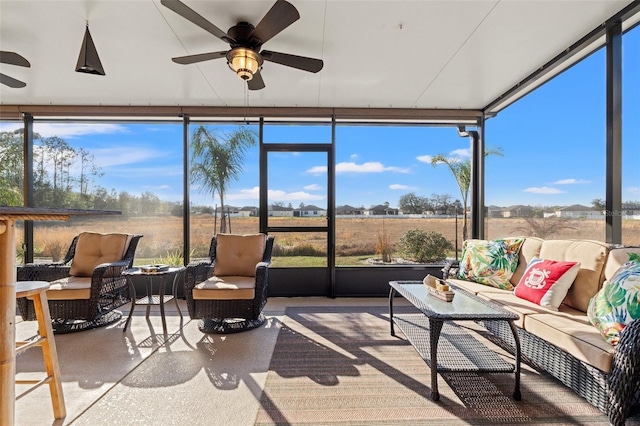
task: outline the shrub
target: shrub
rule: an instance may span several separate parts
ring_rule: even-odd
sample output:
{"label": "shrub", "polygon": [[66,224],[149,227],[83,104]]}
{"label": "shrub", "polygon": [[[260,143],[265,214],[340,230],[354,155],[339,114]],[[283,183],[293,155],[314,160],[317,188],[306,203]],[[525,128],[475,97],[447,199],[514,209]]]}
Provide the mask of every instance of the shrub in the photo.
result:
{"label": "shrub", "polygon": [[426,232],[418,229],[414,229],[406,232],[400,239],[398,243],[400,251],[404,256],[421,263],[430,263],[443,261],[446,257],[447,251],[453,249],[451,242],[446,239],[443,235],[434,231],[430,231]]}

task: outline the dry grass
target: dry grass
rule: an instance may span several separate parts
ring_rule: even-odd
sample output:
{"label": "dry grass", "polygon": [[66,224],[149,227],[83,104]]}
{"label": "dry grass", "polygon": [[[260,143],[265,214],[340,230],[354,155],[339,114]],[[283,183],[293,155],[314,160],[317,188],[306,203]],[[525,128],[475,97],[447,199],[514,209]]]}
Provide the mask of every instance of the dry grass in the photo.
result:
{"label": "dry grass", "polygon": [[[141,217],[75,218],[68,222],[36,222],[34,235],[37,256],[51,257],[57,260],[64,255],[73,237],[82,231],[135,233],[144,235],[135,254],[137,258],[163,257],[170,253],[181,252],[183,239],[183,218],[170,216],[157,217]],[[439,232],[451,242],[455,243],[455,219],[451,218],[338,218],[336,222],[336,252],[338,256],[374,255],[383,228],[390,244],[396,243],[407,230],[414,229]],[[274,233],[277,245],[282,249],[301,248],[305,251],[326,252],[327,239],[324,233],[314,232],[310,233]],[[191,217],[191,231],[190,240],[193,258],[206,256],[214,230],[213,219],[210,215],[200,215]],[[560,235],[554,235],[550,238],[559,238],[605,240],[605,222],[598,220],[574,220],[572,229],[563,229]],[[524,234],[516,230],[526,225],[523,219],[511,218],[507,219],[487,219],[485,229],[487,239]],[[640,220],[624,220],[623,225],[623,244],[640,246]],[[230,231],[238,234],[259,232],[259,218],[233,218]],[[269,226],[301,226],[318,225],[318,219],[296,218],[269,218]],[[458,226],[459,247],[462,246],[462,229],[460,220]],[[22,232],[18,232],[18,248],[22,243]]]}

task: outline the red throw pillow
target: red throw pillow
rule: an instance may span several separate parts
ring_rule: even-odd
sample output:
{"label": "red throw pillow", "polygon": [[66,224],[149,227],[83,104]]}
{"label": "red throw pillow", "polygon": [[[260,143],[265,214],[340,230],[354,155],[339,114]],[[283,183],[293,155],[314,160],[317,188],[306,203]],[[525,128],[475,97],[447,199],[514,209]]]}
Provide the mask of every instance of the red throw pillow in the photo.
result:
{"label": "red throw pillow", "polygon": [[529,263],[523,275],[513,293],[518,297],[532,302],[544,307],[557,311],[559,307],[576,277],[580,268],[580,262],[566,262],[549,260],[545,259],[533,258]]}

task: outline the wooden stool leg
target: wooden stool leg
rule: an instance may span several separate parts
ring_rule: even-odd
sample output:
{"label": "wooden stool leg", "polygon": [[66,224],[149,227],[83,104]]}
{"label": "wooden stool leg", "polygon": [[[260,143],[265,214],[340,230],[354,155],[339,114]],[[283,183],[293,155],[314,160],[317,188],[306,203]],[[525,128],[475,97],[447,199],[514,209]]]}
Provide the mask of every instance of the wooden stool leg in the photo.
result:
{"label": "wooden stool leg", "polygon": [[34,306],[37,318],[39,333],[45,339],[42,343],[43,356],[47,374],[53,379],[49,382],[49,386],[55,419],[61,419],[66,417],[66,409],[63,394],[61,376],[55,342],[52,327],[48,303],[45,290],[33,296]]}

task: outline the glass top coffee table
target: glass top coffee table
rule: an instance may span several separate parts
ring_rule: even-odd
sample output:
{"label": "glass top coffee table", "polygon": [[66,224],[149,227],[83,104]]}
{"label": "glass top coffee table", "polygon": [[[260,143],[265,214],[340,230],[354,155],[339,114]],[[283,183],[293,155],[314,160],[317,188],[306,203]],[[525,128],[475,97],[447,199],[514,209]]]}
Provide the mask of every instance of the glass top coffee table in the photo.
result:
{"label": "glass top coffee table", "polygon": [[[515,400],[521,400],[520,385],[520,364],[521,360],[520,345],[517,329],[513,322],[518,319],[518,315],[503,308],[498,305],[482,299],[471,293],[451,285],[455,295],[451,302],[447,302],[430,294],[421,281],[390,281],[389,301],[390,325],[391,335],[395,336],[394,323],[400,329],[430,368],[431,372],[431,396],[434,401],[439,401],[437,378],[438,372],[472,372],[495,373],[515,373],[515,385],[513,396]],[[515,361],[512,365],[476,339],[461,327],[444,323],[454,321],[507,321],[512,331],[515,343]],[[393,301],[398,293],[420,311],[415,313],[394,314]]]}

